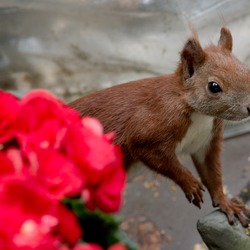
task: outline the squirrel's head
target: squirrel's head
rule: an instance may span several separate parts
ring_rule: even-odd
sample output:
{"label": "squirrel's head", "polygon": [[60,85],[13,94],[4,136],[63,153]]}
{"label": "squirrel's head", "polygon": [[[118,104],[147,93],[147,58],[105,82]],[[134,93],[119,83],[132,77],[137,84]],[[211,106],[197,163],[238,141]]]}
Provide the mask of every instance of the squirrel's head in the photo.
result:
{"label": "squirrel's head", "polygon": [[180,73],[182,77],[185,91],[185,98],[189,105],[197,112],[231,121],[239,121],[244,119],[250,117],[250,71],[248,67],[239,61],[236,57],[232,55],[232,35],[228,28],[222,27],[218,45],[210,45],[204,49],[202,48],[196,35],[189,39],[181,52]]}

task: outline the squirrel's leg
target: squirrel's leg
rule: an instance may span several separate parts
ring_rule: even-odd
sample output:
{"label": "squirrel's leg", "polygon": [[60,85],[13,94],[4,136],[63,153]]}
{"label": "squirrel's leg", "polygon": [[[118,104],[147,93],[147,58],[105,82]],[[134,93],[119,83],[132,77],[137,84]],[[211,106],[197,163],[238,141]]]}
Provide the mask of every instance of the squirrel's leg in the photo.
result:
{"label": "squirrel's leg", "polygon": [[178,185],[181,187],[190,203],[192,203],[200,208],[200,205],[203,201],[203,196],[202,191],[204,191],[202,184],[192,175],[190,171],[181,164],[174,153],[166,155],[166,150],[160,149],[162,148],[155,145],[153,148],[148,148],[150,147],[140,149],[138,146],[136,148],[139,159],[146,165],[153,170],[171,179]]}
{"label": "squirrel's leg", "polygon": [[213,137],[210,142],[209,147],[202,149],[197,153],[192,155],[192,159],[201,178],[203,183],[207,188],[211,196],[212,201],[214,206],[220,208],[222,212],[226,214],[230,224],[234,224],[234,214],[238,217],[240,221],[243,226],[247,226],[250,220],[246,217],[250,212],[250,210],[245,207],[245,205],[240,203],[234,199],[227,198],[223,192],[222,174],[222,170],[220,158],[223,130],[223,123],[219,120],[215,120],[214,125]]}

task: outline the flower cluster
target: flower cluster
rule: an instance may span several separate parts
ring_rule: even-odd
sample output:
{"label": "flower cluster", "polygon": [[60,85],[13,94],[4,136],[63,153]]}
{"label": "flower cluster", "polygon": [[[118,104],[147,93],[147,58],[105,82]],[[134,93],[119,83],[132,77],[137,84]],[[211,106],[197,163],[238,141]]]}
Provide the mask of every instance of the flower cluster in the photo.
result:
{"label": "flower cluster", "polygon": [[[125,181],[125,174],[122,164],[122,157],[119,147],[113,144],[114,133],[104,134],[102,126],[98,120],[88,117],[80,118],[79,114],[44,90],[37,90],[29,93],[20,100],[11,94],[0,90],[0,222],[0,250],[44,250],[102,250],[102,246],[85,241],[84,234],[84,228],[79,221],[77,214],[64,200],[80,200],[85,208],[89,211],[101,211],[105,213],[112,213],[119,210],[121,203],[121,195]],[[128,249],[121,243],[117,242],[106,247],[110,250],[123,250]]]}

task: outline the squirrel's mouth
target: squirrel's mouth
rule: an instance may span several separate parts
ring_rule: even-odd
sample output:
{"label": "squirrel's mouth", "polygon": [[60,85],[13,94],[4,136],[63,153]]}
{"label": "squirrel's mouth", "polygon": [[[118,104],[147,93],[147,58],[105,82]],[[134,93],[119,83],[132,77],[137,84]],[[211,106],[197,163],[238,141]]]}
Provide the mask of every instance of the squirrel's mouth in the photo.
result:
{"label": "squirrel's mouth", "polygon": [[244,122],[250,119],[250,109],[248,108],[241,107],[240,105],[236,106],[236,105],[231,108],[228,109],[220,114],[217,115],[219,116],[226,121],[235,123]]}
{"label": "squirrel's mouth", "polygon": [[225,123],[232,124],[244,123],[250,120],[250,116],[248,115],[249,116],[243,115],[245,116],[241,116],[237,115],[239,116],[235,116],[224,118]]}

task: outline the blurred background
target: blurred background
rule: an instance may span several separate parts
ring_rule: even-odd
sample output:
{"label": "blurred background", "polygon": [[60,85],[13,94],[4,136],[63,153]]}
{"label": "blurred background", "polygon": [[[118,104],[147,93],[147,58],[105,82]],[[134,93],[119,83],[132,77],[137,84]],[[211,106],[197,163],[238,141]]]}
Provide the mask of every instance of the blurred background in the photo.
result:
{"label": "blurred background", "polygon": [[[175,70],[179,57],[179,52],[190,33],[188,22],[192,23],[198,32],[202,46],[212,42],[217,43],[221,26],[225,24],[229,27],[233,35],[234,43],[233,53],[242,61],[250,65],[250,0],[234,0],[129,0],[0,0],[0,88],[8,90],[20,96],[34,88],[42,88],[47,89],[66,102],[70,101],[96,90],[131,80],[169,73]],[[144,167],[140,166],[129,173],[123,211],[119,214],[123,219],[122,228],[134,239],[143,250],[194,250],[205,249],[196,228],[196,222],[198,218],[213,210],[210,199],[206,192],[203,208],[199,210],[188,203],[181,190],[170,181],[151,172]],[[223,165],[225,189],[230,195],[237,195],[250,178],[250,147],[249,124],[244,124],[239,127],[230,128],[226,130],[225,138],[232,138],[226,140],[223,155]],[[192,170],[192,165],[188,157],[181,160]]]}

